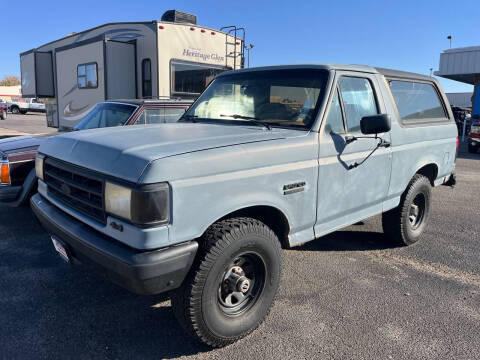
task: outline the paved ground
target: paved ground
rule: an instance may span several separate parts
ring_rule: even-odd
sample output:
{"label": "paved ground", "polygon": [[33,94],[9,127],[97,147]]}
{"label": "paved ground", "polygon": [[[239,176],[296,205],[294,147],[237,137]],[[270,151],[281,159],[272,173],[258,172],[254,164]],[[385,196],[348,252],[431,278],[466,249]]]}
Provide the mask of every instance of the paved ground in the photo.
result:
{"label": "paved ground", "polygon": [[5,359],[76,358],[166,359],[177,358],[208,359],[332,359],[480,359],[480,206],[480,155],[462,155],[457,164],[459,184],[455,190],[443,186],[434,191],[433,215],[422,243],[406,248],[393,248],[384,240],[379,217],[369,219],[362,225],[353,226],[296,249],[285,251],[284,273],[278,299],[267,321],[249,337],[231,346],[218,350],[210,350],[199,346],[185,336],[173,317],[169,302],[159,297],[142,297],[131,294],[79,267],[72,267],[62,262],[54,252],[48,237],[34,220],[28,208],[14,209],[0,206],[0,357]]}
{"label": "paved ground", "polygon": [[45,114],[28,113],[24,115],[20,114],[16,115],[8,113],[6,120],[0,120],[0,138],[4,136],[24,135],[33,134],[39,134],[55,132],[58,130],[56,129],[47,127],[46,122],[46,118]]}

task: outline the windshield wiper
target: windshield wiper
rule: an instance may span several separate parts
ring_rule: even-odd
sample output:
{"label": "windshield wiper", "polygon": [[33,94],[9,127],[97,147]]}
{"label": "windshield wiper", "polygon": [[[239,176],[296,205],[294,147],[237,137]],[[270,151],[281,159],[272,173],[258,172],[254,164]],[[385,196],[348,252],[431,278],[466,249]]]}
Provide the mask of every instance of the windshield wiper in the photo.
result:
{"label": "windshield wiper", "polygon": [[184,115],[179,119],[182,120],[188,120],[193,122],[194,123],[198,122],[194,119],[199,117],[196,115],[186,114]]}
{"label": "windshield wiper", "polygon": [[237,114],[228,115],[226,114],[220,114],[221,117],[230,117],[234,119],[238,119],[247,120],[255,124],[266,128],[269,130],[271,130],[271,126],[268,124],[261,121],[259,121],[259,119],[255,117],[245,116]]}

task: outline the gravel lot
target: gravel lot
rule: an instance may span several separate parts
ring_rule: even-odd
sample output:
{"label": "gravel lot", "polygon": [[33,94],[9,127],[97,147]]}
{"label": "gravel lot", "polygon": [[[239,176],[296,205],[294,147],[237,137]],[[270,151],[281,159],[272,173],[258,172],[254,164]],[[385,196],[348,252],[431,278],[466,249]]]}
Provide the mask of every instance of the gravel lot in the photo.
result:
{"label": "gravel lot", "polygon": [[56,129],[47,127],[46,116],[44,113],[28,113],[24,115],[20,114],[16,114],[8,113],[6,120],[0,120],[0,137],[5,136],[19,135],[38,134],[49,133],[58,131]]}
{"label": "gravel lot", "polygon": [[5,359],[76,358],[166,359],[177,358],[212,359],[304,359],[321,358],[350,359],[480,359],[480,205],[480,155],[468,155],[463,152],[457,162],[458,185],[454,190],[443,186],[434,190],[433,214],[422,242],[407,248],[394,248],[384,240],[379,216],[369,219],[364,224],[352,226],[301,247],[284,251],[285,262],[282,283],[275,306],[264,324],[249,337],[224,349],[212,350],[197,345],[185,336],[173,317],[169,301],[160,296],[142,297],[131,294],[78,266],[72,267],[62,262],[55,253],[48,236],[35,221],[28,208],[13,209],[0,205],[0,357]]}

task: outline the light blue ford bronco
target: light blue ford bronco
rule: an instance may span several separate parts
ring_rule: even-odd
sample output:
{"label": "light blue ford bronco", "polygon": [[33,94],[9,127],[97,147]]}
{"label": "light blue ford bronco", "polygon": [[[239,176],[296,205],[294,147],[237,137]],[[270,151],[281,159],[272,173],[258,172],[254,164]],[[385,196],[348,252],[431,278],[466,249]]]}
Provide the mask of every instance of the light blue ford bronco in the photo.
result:
{"label": "light blue ford bronco", "polygon": [[422,75],[363,66],[337,65],[295,65],[257,68],[223,73],[216,78],[177,123],[76,132],[50,138],[41,145],[36,162],[36,173],[39,179],[38,192],[31,200],[32,209],[49,234],[57,251],[67,261],[77,260],[94,267],[112,281],[134,292],[142,294],[170,293],[174,312],[185,329],[199,340],[213,347],[223,346],[244,337],[261,323],[271,308],[280,282],[282,255],[281,247],[294,247],[374,215],[382,214],[384,232],[391,240],[406,246],[419,240],[431,213],[432,187],[443,184],[453,185],[458,131],[447,99],[436,79]]}

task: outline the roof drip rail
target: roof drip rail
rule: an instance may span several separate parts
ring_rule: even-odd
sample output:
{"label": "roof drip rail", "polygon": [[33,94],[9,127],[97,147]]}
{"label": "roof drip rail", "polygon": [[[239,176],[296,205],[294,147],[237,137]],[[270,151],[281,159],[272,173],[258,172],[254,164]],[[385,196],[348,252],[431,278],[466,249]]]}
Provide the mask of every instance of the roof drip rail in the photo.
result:
{"label": "roof drip rail", "polygon": [[[220,28],[220,31],[225,32],[226,36],[225,48],[226,46],[225,55],[226,67],[228,67],[228,59],[233,58],[234,65],[233,68],[235,71],[237,63],[237,57],[240,57],[240,67],[244,69],[245,59],[244,47],[245,41],[245,28],[233,25],[231,26],[227,26]],[[240,40],[240,52],[237,51],[237,40]],[[232,43],[229,38],[229,36],[234,36],[234,42]],[[233,52],[232,49],[232,45],[233,47]]]}
{"label": "roof drip rail", "polygon": [[180,97],[174,97],[166,95],[159,95],[157,96],[148,96],[141,98],[144,100],[152,100],[150,101],[159,100],[184,100]]}

